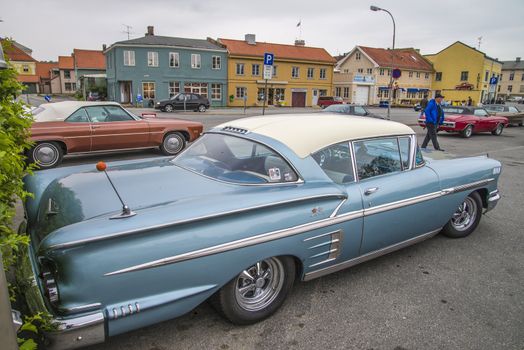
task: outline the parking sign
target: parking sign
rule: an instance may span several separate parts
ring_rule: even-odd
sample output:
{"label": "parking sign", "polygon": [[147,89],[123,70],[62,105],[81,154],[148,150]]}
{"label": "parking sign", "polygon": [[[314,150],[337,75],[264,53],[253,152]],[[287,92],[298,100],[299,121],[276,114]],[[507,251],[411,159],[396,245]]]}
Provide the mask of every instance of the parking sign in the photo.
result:
{"label": "parking sign", "polygon": [[274,59],[274,55],[271,53],[265,53],[264,56],[264,65],[267,65],[272,66],[273,64]]}

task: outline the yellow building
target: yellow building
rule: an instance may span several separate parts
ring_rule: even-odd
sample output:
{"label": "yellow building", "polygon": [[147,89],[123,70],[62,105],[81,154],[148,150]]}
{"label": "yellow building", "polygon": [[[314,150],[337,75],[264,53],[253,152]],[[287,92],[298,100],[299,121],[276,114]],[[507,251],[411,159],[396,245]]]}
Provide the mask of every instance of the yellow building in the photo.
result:
{"label": "yellow building", "polygon": [[304,47],[304,42],[299,40],[293,45],[288,45],[260,42],[255,42],[255,35],[247,34],[244,40],[218,39],[218,42],[226,47],[228,51],[228,106],[244,106],[244,99],[247,106],[262,106],[264,102],[264,91],[265,81],[263,77],[264,62],[263,61],[264,53],[274,53],[273,75],[272,79],[268,80],[267,105],[302,107],[317,105],[318,97],[331,94],[333,87],[333,69],[336,61],[324,48]]}
{"label": "yellow building", "polygon": [[15,42],[3,39],[1,44],[5,45],[4,51],[6,56],[14,68],[18,73],[17,80],[26,86],[24,93],[39,93],[39,78],[36,74],[36,60],[30,56],[30,54],[21,49]]}
{"label": "yellow building", "polygon": [[432,90],[440,93],[445,96],[445,101],[450,101],[454,104],[461,104],[464,100],[466,103],[471,96],[473,105],[491,100],[496,99],[498,81],[502,70],[502,63],[496,59],[489,57],[484,53],[459,41],[458,41],[435,54],[425,55],[428,60],[432,62],[435,72],[432,83]]}

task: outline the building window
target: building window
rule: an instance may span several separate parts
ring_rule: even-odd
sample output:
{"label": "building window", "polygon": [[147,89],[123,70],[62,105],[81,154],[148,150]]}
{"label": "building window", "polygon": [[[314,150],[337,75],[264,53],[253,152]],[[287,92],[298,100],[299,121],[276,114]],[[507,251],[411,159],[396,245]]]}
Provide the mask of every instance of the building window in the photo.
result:
{"label": "building window", "polygon": [[520,93],[524,93],[524,85],[520,85]]}
{"label": "building window", "polygon": [[155,83],[153,82],[143,82],[142,85],[143,98],[146,99],[154,99],[155,97]]}
{"label": "building window", "polygon": [[416,72],[416,78],[420,78],[420,72]]}
{"label": "building window", "polygon": [[349,98],[349,87],[344,87],[343,97],[345,98]]}
{"label": "building window", "polygon": [[486,83],[488,81],[489,73],[489,71],[485,71],[485,75],[484,80]]}
{"label": "building window", "polygon": [[273,68],[273,75],[272,73],[273,77],[277,76],[277,66],[274,65]]}
{"label": "building window", "polygon": [[335,96],[340,97],[341,95],[341,87],[336,87],[335,90]]}
{"label": "building window", "polygon": [[378,96],[380,98],[388,98],[389,94],[389,90],[386,88],[384,89],[379,89]]}
{"label": "building window", "polygon": [[64,70],[64,78],[69,79],[71,78],[71,74],[70,70]]}
{"label": "building window", "polygon": [[23,65],[23,72],[27,73],[28,71],[29,73],[29,66],[27,65]]}
{"label": "building window", "polygon": [[357,52],[355,56],[356,61],[357,60],[360,60],[361,58],[361,53],[359,52]]}
{"label": "building window", "polygon": [[501,88],[501,85],[498,85],[497,92],[500,92]]}
{"label": "building window", "polygon": [[320,71],[320,79],[326,79],[326,70],[325,68],[321,68]]}
{"label": "building window", "polygon": [[327,90],[325,89],[320,89],[319,92],[319,96],[327,96]]}
{"label": "building window", "polygon": [[[503,74],[500,74],[500,80],[498,81],[502,82]],[[524,77],[524,73],[523,76]],[[524,80],[524,78],[522,79]]]}
{"label": "building window", "polygon": [[199,54],[191,54],[191,67],[194,69],[200,69],[201,67],[201,55]]}
{"label": "building window", "polygon": [[292,69],[292,78],[298,78],[299,76],[299,67],[293,66]]}
{"label": "building window", "polygon": [[380,67],[379,74],[379,75],[383,76],[385,72],[385,69],[381,68]]}
{"label": "building window", "polygon": [[350,72],[350,70],[349,69],[345,69],[344,68],[343,73],[347,73],[346,74]]}
{"label": "building window", "polygon": [[247,97],[247,88],[245,87],[236,87],[236,98],[239,99],[243,99],[246,95]]}
{"label": "building window", "polygon": [[509,80],[512,81],[514,80],[514,72],[511,72],[509,76]]}
{"label": "building window", "polygon": [[508,85],[507,87],[507,91],[510,92],[512,92],[512,85]]}
{"label": "building window", "polygon": [[390,76],[391,74],[391,70],[389,69],[385,70],[387,71],[387,75]]}
{"label": "building window", "polygon": [[180,62],[179,53],[177,52],[170,52],[169,55],[169,66],[172,67],[177,68],[180,66]]}
{"label": "building window", "polygon": [[217,84],[213,83],[212,85],[211,83],[211,99],[214,100],[220,100],[222,99],[221,92],[221,84]]}
{"label": "building window", "polygon": [[219,56],[213,56],[212,59],[212,69],[218,70],[221,69],[221,57]]}
{"label": "building window", "polygon": [[65,83],[65,91],[73,91],[72,87],[72,83]]}
{"label": "building window", "polygon": [[442,72],[436,72],[435,76],[435,80],[437,81],[441,81],[442,79]]}
{"label": "building window", "polygon": [[208,83],[194,82],[190,82],[192,83],[185,83],[184,86],[184,92],[187,93],[191,93],[200,95],[207,98],[208,94]]}
{"label": "building window", "polygon": [[237,63],[236,66],[236,74],[239,75],[244,75],[244,64],[242,63]]}
{"label": "building window", "polygon": [[275,91],[274,95],[275,101],[277,101],[281,102],[285,100],[285,89],[283,88],[276,88]]}
{"label": "building window", "polygon": [[413,72],[411,71],[410,70],[408,74],[409,78],[412,78],[413,76]]}
{"label": "building window", "polygon": [[425,79],[429,79],[429,73],[425,73]]}
{"label": "building window", "polygon": [[180,83],[178,82],[169,82],[169,86],[168,90],[169,96],[170,98],[179,93],[180,91]]}
{"label": "building window", "polygon": [[358,68],[357,71],[359,73],[363,73],[364,71],[364,69],[362,68]]}
{"label": "building window", "polygon": [[314,68],[308,68],[307,73],[307,78],[309,79],[313,79],[314,77]]}
{"label": "building window", "polygon": [[461,73],[460,80],[463,81],[468,81],[468,77],[469,73],[468,71],[462,71]]}
{"label": "building window", "polygon": [[148,66],[151,67],[158,67],[158,52],[148,52],[147,56],[148,58]]}
{"label": "building window", "polygon": [[260,74],[260,65],[258,64],[252,64],[252,75],[255,76],[259,76]]}
{"label": "building window", "polygon": [[373,70],[372,68],[367,68],[367,74],[372,74]]}
{"label": "building window", "polygon": [[[524,81],[524,72],[521,77],[521,81]],[[501,78],[502,80],[502,76],[501,74]]]}
{"label": "building window", "polygon": [[417,98],[417,94],[419,93],[415,92],[408,91],[406,94],[406,97],[409,99]]}
{"label": "building window", "polygon": [[135,66],[135,53],[134,51],[126,50],[124,52],[123,50],[124,58],[124,66]]}

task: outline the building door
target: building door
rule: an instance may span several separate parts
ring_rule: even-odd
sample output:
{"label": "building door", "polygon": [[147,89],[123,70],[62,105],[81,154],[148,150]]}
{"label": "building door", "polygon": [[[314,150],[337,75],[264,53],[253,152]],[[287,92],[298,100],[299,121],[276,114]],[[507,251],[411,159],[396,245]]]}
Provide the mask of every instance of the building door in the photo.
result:
{"label": "building door", "polygon": [[120,102],[126,104],[132,103],[131,96],[131,82],[129,81],[121,81],[120,84],[120,89],[121,95]]}
{"label": "building door", "polygon": [[306,92],[292,92],[292,107],[305,107],[306,97]]}
{"label": "building door", "polygon": [[313,89],[312,96],[312,106],[313,106],[317,105],[318,101],[318,89]]}
{"label": "building door", "polygon": [[365,105],[369,104],[369,86],[357,86],[356,89],[355,94],[354,103],[360,105]]}

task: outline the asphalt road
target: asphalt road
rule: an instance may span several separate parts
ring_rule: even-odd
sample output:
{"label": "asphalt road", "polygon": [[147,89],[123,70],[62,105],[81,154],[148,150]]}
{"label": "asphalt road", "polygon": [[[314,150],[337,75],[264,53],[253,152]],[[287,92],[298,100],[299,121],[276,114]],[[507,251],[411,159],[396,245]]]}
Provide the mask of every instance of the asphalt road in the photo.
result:
{"label": "asphalt road", "polygon": [[[499,138],[488,134],[465,139],[455,135],[439,134],[440,145],[449,152],[461,155],[488,154],[504,163],[499,185],[502,196],[497,208],[483,217],[477,231],[466,239],[454,240],[439,236],[419,244],[340,272],[308,282],[297,282],[283,307],[269,319],[251,326],[234,326],[218,316],[206,302],[183,317],[109,339],[106,343],[89,348],[105,350],[236,349],[386,349],[394,350],[431,349],[524,349],[524,253],[523,228],[524,220],[522,175],[524,166],[524,128],[507,128]],[[182,117],[205,122],[206,130],[232,116],[194,113]],[[418,114],[408,110],[393,110],[391,119],[414,125]],[[153,156],[152,152],[143,152],[126,157]],[[420,137],[424,136],[421,128],[414,127]]]}
{"label": "asphalt road", "polygon": [[[283,307],[269,319],[254,325],[241,327],[232,325],[217,315],[206,302],[183,317],[109,339],[106,343],[87,348],[93,350],[245,349],[386,349],[393,350],[436,349],[524,349],[524,208],[524,194],[522,182],[524,166],[524,128],[507,128],[499,138],[489,134],[475,135],[470,139],[439,133],[439,142],[446,151],[459,155],[475,155],[487,153],[504,164],[499,184],[502,198],[496,208],[483,217],[477,231],[465,239],[455,240],[438,236],[419,244],[337,273],[308,282],[297,282]],[[241,117],[239,110],[199,113],[161,113],[159,117],[179,117],[203,122],[206,130],[225,121]],[[109,155],[70,157],[64,161],[63,166],[90,162],[153,157],[161,154],[152,150]],[[422,129],[416,126],[417,113],[406,109],[392,109],[392,119],[411,125],[417,132],[420,140],[424,135]],[[382,108],[372,112],[386,113]],[[257,114],[256,109],[247,114]]]}

